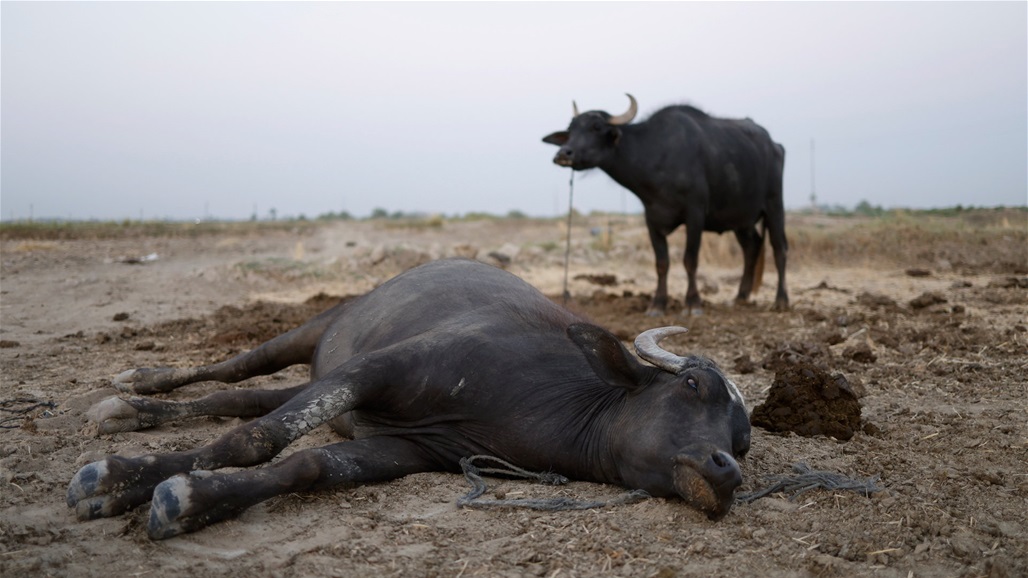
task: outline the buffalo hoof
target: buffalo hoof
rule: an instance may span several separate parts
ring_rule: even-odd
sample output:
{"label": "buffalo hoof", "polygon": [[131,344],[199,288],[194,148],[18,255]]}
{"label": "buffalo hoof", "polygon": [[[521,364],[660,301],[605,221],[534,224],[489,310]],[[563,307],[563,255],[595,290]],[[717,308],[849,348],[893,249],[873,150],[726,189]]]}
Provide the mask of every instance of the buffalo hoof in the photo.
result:
{"label": "buffalo hoof", "polygon": [[197,484],[204,484],[203,480],[215,474],[209,471],[195,471],[188,474],[178,474],[158,484],[154,490],[147,527],[148,536],[153,540],[162,540],[201,529],[212,523],[231,516],[232,508],[220,508],[206,509],[195,496],[204,494],[204,490],[197,490]]}
{"label": "buffalo hoof", "polygon": [[[91,463],[81,468],[75,475],[69,484],[66,497],[66,502],[69,507],[75,507],[83,500],[93,495],[97,490],[102,479],[106,477],[107,473],[107,465],[105,460],[95,462]],[[96,516],[86,517],[89,519]]]}
{"label": "buffalo hoof", "polygon": [[191,531],[187,526],[189,519],[188,514],[192,506],[192,501],[190,497],[192,492],[189,476],[183,474],[179,474],[159,484],[154,491],[147,527],[148,536],[153,540],[162,540]]}
{"label": "buffalo hoof", "polygon": [[78,471],[69,484],[66,496],[66,502],[69,507],[75,508],[77,518],[82,521],[119,515],[149,500],[148,488],[135,486],[127,487],[123,482],[124,476],[117,474],[120,469],[108,459],[91,463],[83,467]]}
{"label": "buffalo hoof", "polygon": [[75,509],[78,520],[88,520],[119,515],[150,500],[152,490],[156,483],[165,477],[156,466],[156,459],[152,456],[136,458],[127,458],[113,456],[83,466],[75,475],[69,484],[66,496],[66,502],[69,507]]}
{"label": "buffalo hoof", "polygon": [[96,404],[85,414],[89,420],[97,424],[99,434],[105,434],[141,430],[139,411],[127,401],[116,397],[110,397]]}
{"label": "buffalo hoof", "polygon": [[112,384],[118,390],[127,393],[146,394],[170,392],[181,384],[175,378],[175,368],[139,368],[122,372],[113,379]]}
{"label": "buffalo hoof", "polygon": [[777,312],[785,312],[789,311],[790,307],[787,301],[776,301],[772,307],[772,311]]}

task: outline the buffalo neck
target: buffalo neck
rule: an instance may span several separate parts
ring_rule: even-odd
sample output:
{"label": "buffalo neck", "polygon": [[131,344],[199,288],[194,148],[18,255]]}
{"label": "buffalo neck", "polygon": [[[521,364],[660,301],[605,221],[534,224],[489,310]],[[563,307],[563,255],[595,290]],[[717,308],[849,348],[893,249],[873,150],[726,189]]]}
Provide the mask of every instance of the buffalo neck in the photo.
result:
{"label": "buffalo neck", "polygon": [[551,410],[561,415],[560,419],[547,421],[559,425],[559,431],[549,432],[552,440],[560,440],[568,446],[562,451],[569,458],[565,463],[552,465],[561,473],[575,478],[599,482],[621,484],[623,480],[618,461],[618,440],[625,435],[623,426],[628,406],[629,395],[624,389],[601,383],[592,386],[603,388],[600,395],[593,387],[591,392],[583,390],[578,399],[566,399],[568,406],[551,405]]}
{"label": "buffalo neck", "polygon": [[659,167],[660,159],[657,151],[652,151],[643,146],[647,138],[648,127],[644,124],[626,126],[622,128],[622,134],[616,148],[597,166],[615,181],[635,194],[647,206],[657,201],[661,192],[652,175],[660,174]]}

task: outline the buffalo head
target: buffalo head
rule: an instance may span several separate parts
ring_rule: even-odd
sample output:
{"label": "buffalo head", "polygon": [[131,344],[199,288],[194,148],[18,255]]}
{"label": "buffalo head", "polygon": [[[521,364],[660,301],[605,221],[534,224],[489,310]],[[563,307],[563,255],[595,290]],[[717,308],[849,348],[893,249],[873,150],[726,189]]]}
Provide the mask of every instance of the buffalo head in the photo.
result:
{"label": "buffalo head", "polygon": [[[617,419],[614,450],[624,485],[645,490],[654,496],[677,496],[715,520],[727,515],[734,500],[734,491],[743,481],[737,460],[749,451],[751,431],[742,396],[734,383],[728,379],[713,361],[701,356],[678,356],[659,347],[659,340],[687,330],[679,327],[658,328],[642,333],[635,342],[638,355],[655,367],[638,363],[610,333],[581,324],[569,330],[569,334],[580,346],[599,376],[612,385],[625,388],[628,392],[623,410]],[[610,338],[598,335],[600,330]]]}
{"label": "buffalo head", "polygon": [[554,159],[554,163],[578,170],[593,168],[601,164],[606,157],[613,152],[621,136],[620,126],[630,123],[635,117],[638,109],[636,101],[630,94],[626,94],[630,101],[629,109],[621,115],[613,116],[604,111],[590,111],[583,113],[578,112],[577,104],[573,103],[573,117],[567,130],[553,133],[543,138],[543,142],[561,147]]}

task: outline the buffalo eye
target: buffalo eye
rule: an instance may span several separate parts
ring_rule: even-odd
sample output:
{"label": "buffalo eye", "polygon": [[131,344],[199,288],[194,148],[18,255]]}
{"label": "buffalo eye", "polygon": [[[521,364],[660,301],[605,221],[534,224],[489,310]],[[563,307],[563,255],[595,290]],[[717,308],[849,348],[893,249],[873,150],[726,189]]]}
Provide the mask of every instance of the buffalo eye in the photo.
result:
{"label": "buffalo eye", "polygon": [[696,381],[693,377],[688,377],[687,380],[687,384],[694,390],[698,390],[698,385]]}

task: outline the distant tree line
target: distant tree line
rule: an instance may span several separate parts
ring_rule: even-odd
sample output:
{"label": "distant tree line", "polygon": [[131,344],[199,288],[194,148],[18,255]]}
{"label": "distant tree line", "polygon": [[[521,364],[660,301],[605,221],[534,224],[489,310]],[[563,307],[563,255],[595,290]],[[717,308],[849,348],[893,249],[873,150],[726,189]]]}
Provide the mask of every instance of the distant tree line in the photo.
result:
{"label": "distant tree line", "polygon": [[[1000,210],[1007,207],[979,207],[958,205],[951,207],[936,208],[928,209],[884,208],[880,205],[872,205],[868,200],[861,200],[852,209],[839,204],[831,205],[818,205],[813,212],[836,216],[882,217],[905,212],[910,212],[943,216],[948,215],[958,215],[965,212],[985,210]],[[802,209],[797,212],[812,212],[808,209]]]}

